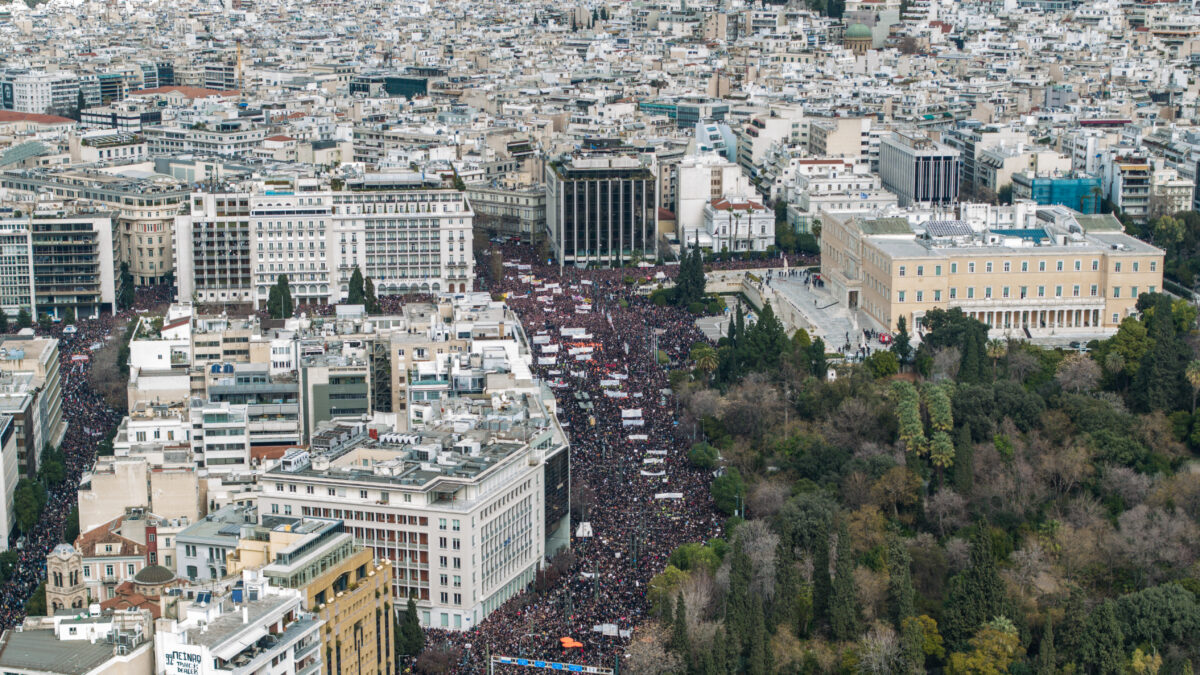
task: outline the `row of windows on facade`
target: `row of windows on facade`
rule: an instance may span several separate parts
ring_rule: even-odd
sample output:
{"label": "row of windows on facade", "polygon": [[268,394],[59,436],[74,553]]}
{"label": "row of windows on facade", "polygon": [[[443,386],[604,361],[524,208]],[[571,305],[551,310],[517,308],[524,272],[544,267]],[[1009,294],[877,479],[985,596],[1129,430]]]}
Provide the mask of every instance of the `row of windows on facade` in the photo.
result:
{"label": "row of windows on facade", "polygon": [[[1020,272],[1029,272],[1029,261],[1020,261]],[[1099,271],[1099,259],[1092,259],[1091,264],[1091,271]],[[1038,261],[1038,272],[1046,272],[1047,261]],[[1074,260],[1073,271],[1082,271],[1082,260]],[[1007,261],[1002,264],[1002,271],[1007,273],[1012,271],[1011,267],[1012,263]],[[967,267],[968,273],[976,273],[976,262],[968,262]],[[1063,260],[1057,260],[1055,271],[1061,272],[1065,271]],[[984,271],[988,274],[993,272],[993,262],[987,260]],[[901,265],[898,269],[898,276],[905,277],[907,272],[907,266]],[[916,276],[924,276],[925,266],[920,264],[916,268]],[[958,274],[958,263],[950,263],[950,274]],[[1118,261],[1114,263],[1114,272],[1119,274],[1122,270],[1122,262]],[[1140,272],[1140,263],[1137,261],[1132,261],[1132,272]],[[940,276],[942,272],[942,265],[934,265],[934,276]],[[1157,272],[1157,261],[1149,261],[1150,272]]]}
{"label": "row of windows on facade", "polygon": [[[1054,289],[1054,297],[1059,298],[1064,297],[1064,287],[1058,284]],[[1073,285],[1070,297],[1081,297],[1081,285]],[[1046,298],[1046,286],[1036,286],[1037,298]],[[1099,297],[1099,286],[1094,284],[1090,286],[1089,297]],[[915,302],[925,302],[925,292],[918,289],[915,293]],[[976,298],[975,287],[966,287],[966,299],[972,299]],[[993,295],[993,288],[987,285],[984,289],[983,299],[991,299]],[[1139,286],[1131,286],[1128,297],[1136,299],[1139,294]],[[942,300],[942,290],[932,290],[933,302],[938,302]],[[1113,286],[1111,297],[1115,299],[1121,298],[1121,287]],[[1028,286],[1020,286],[1019,291],[1019,298],[1023,299],[1028,297]],[[1005,299],[1010,298],[1010,287],[1004,286],[1001,290],[1001,298]],[[906,301],[906,291],[897,291],[897,302],[902,303]],[[957,288],[949,288],[949,300],[958,299]],[[1156,286],[1150,285],[1147,292],[1156,293]]]}

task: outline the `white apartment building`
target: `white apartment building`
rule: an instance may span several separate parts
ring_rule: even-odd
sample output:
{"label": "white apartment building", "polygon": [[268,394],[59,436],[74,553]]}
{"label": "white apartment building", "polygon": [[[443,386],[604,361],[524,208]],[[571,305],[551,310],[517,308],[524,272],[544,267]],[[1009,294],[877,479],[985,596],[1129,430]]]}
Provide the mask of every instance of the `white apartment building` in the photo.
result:
{"label": "white apartment building", "polygon": [[[713,251],[748,252],[764,252],[775,242],[775,224],[774,211],[760,203],[743,196],[727,195],[722,198],[712,200],[704,207],[704,232],[710,242],[709,246]],[[706,246],[701,237],[700,246]]]}
{"label": "white apartment building", "polygon": [[76,106],[79,89],[79,78],[73,73],[63,71],[51,73],[37,70],[11,70],[0,74],[0,109],[12,110],[17,112],[41,114],[53,111],[64,112],[72,109]]}
{"label": "white apartment building", "polygon": [[264,306],[280,274],[287,274],[293,297],[299,304],[329,304],[343,301],[348,295],[350,278],[356,267],[373,280],[378,295],[414,292],[465,292],[473,285],[474,265],[471,238],[473,213],[463,193],[442,187],[418,174],[386,174],[350,181],[336,190],[309,178],[290,183],[267,182],[245,185],[226,192],[193,194],[191,213],[176,219],[176,242],[179,297],[205,302],[251,302],[257,308]]}
{"label": "white apartment building", "polygon": [[729,194],[758,196],[740,166],[713,152],[688,156],[682,159],[678,166],[678,178],[676,208],[676,226],[681,235],[681,241],[686,240],[682,233],[695,231],[703,227],[705,207],[709,202]]}
{"label": "white apartment building", "polygon": [[243,574],[242,598],[239,602],[207,592],[196,593],[193,599],[178,599],[174,618],[158,619],[155,632],[155,673],[173,675],[232,675],[246,673],[268,673],[272,675],[308,675],[322,672],[322,657],[320,630],[326,622],[303,610],[305,598],[302,590],[283,588],[270,585],[259,571],[245,570]]}
{"label": "white apartment building", "polygon": [[878,176],[869,172],[866,164],[856,164],[844,159],[808,159],[799,161],[794,180],[786,191],[788,224],[797,232],[810,232],[822,211],[830,213],[871,212],[886,210],[897,206],[897,198],[895,194],[883,189]]}
{"label": "white apartment building", "polygon": [[[561,546],[567,545],[569,484],[568,450],[561,430],[538,398],[520,395],[515,403],[461,399],[445,402],[446,417],[420,431],[383,435],[372,441],[361,428],[354,439],[343,439],[345,426],[314,435],[313,452],[293,451],[261,478],[260,510],[265,515],[341,518],[358,543],[373,548],[376,558],[393,561],[395,603],[401,607],[408,596],[416,598],[422,626],[455,630],[470,629],[533,580],[537,568]],[[489,421],[511,420],[513,429],[499,432]],[[337,444],[325,442],[329,435],[338,435]],[[527,411],[533,419],[521,421]]]}
{"label": "white apartment building", "polygon": [[150,153],[157,155],[175,155],[191,153],[229,157],[234,156],[251,156],[263,143],[268,133],[267,127],[255,126],[247,120],[225,120],[213,123],[211,127],[202,122],[188,127],[163,125],[143,127],[142,132],[146,138]]}

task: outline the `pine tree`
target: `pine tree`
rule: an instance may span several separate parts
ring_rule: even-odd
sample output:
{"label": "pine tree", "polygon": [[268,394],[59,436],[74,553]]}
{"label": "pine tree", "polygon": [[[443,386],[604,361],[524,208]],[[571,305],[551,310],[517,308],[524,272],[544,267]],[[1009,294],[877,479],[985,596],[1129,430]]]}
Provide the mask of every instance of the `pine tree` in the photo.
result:
{"label": "pine tree", "polygon": [[0,309],[0,333],[7,333],[10,329],[9,323],[9,319],[6,313],[3,309]]}
{"label": "pine tree", "polygon": [[26,308],[22,307],[19,311],[17,317],[17,324],[19,328],[28,328],[32,326],[32,318],[30,313]]}
{"label": "pine tree", "polygon": [[686,604],[680,594],[676,601],[672,630],[671,645],[672,649],[680,655],[681,659],[685,662],[690,658],[690,641],[687,627],[686,610]]}
{"label": "pine tree", "polygon": [[830,623],[833,637],[838,640],[847,641],[856,639],[861,631],[861,612],[853,575],[854,564],[847,525],[844,521],[839,527],[837,549],[837,555],[829,605]]}
{"label": "pine tree", "polygon": [[353,305],[360,304],[364,304],[365,296],[363,275],[360,269],[356,267],[350,279],[347,299],[347,303]]}
{"label": "pine tree", "polygon": [[914,593],[911,574],[911,557],[902,540],[896,535],[889,537],[887,551],[887,564],[889,576],[888,587],[889,610],[892,620],[896,627],[900,628],[904,618],[915,615],[914,606]]}
{"label": "pine tree", "polygon": [[832,583],[830,573],[830,539],[828,531],[825,527],[821,527],[814,543],[813,596],[813,607],[814,621],[818,626],[829,622],[829,605],[832,592]]}

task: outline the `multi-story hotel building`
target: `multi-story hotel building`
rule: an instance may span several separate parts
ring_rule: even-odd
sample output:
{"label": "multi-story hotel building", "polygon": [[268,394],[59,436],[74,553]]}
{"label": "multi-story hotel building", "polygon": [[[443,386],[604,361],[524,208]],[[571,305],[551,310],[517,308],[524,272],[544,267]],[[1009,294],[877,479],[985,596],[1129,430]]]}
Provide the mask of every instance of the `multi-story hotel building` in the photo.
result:
{"label": "multi-story hotel building", "polygon": [[172,230],[175,216],[189,194],[179,181],[164,174],[151,177],[134,177],[87,168],[75,167],[64,169],[28,169],[7,171],[0,175],[0,188],[7,188],[18,198],[33,200],[40,194],[52,194],[57,200],[74,200],[95,209],[114,212],[109,238],[114,266],[127,265],[136,285],[151,285],[165,283],[173,272]]}
{"label": "multi-story hotel building", "polygon": [[315,179],[277,180],[233,186],[222,192],[193,194],[190,214],[178,217],[176,225],[179,298],[207,302],[252,303],[256,308],[265,305],[271,287],[281,274],[287,275],[293,296],[301,305],[344,302],[355,267],[373,280],[378,294],[401,294],[411,292],[466,292],[474,280],[471,235],[473,214],[464,194],[416,174],[375,174],[339,183],[336,189]]}
{"label": "multi-story hotel building", "polygon": [[866,219],[823,213],[822,275],[840,301],[859,309],[888,330],[895,330],[900,316],[906,319],[909,330],[919,329],[925,314],[933,308],[958,308],[992,327],[993,334],[1030,337],[1069,333],[1094,335],[1114,332],[1123,318],[1134,313],[1138,294],[1162,290],[1163,251],[1126,234],[1112,216],[1084,216],[1059,207],[1037,210],[1037,221],[1028,227],[974,229],[962,221],[936,221],[913,227],[903,218]]}

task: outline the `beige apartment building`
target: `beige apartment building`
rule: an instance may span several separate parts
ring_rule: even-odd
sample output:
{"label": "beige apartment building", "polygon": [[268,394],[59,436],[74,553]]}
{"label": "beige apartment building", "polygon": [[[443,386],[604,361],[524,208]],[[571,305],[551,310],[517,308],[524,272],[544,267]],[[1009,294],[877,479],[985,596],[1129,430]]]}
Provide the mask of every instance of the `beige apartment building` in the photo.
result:
{"label": "beige apartment building", "polygon": [[1134,313],[1138,294],[1162,290],[1163,251],[1125,234],[1112,216],[1071,216],[1069,221],[1039,222],[1042,227],[973,229],[961,221],[938,221],[912,227],[902,218],[866,220],[825,215],[822,242],[822,275],[837,298],[851,308],[858,308],[888,330],[896,330],[903,315],[910,330],[919,330],[925,314],[933,308],[958,308],[992,327],[993,336],[1034,337],[1067,334],[1093,335],[1114,333],[1122,319]]}

